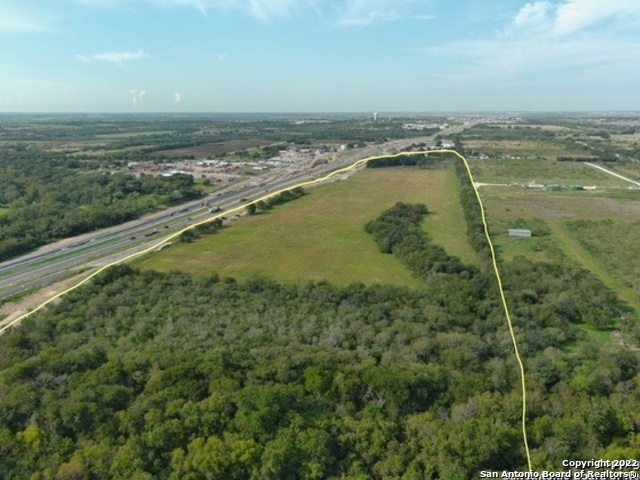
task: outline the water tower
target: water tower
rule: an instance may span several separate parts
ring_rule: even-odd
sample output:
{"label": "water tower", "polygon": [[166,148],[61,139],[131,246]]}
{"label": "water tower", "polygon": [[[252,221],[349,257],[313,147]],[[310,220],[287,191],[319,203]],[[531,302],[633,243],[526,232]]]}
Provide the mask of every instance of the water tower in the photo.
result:
{"label": "water tower", "polygon": [[378,117],[378,113],[376,111],[375,113],[374,111],[373,116],[374,121],[377,121]]}

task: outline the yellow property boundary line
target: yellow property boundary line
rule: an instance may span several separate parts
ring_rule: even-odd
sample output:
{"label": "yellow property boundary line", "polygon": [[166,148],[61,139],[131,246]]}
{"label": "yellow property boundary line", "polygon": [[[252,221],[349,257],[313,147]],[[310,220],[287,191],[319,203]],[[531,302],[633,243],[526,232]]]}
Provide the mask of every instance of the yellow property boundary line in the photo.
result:
{"label": "yellow property boundary line", "polygon": [[372,160],[404,156],[449,153],[456,155],[464,164],[479,205],[486,239],[490,248],[493,267],[499,288],[502,305],[504,310],[513,344],[515,354],[520,370],[522,393],[522,433],[529,471],[532,471],[530,453],[527,439],[526,420],[526,387],[524,366],[518,348],[498,266],[494,247],[489,234],[485,213],[485,209],[466,158],[454,150],[446,149],[434,150],[408,152],[402,152],[397,154],[373,156],[358,160],[346,167],[335,170],[320,178],[307,181],[275,191],[263,196],[191,225],[167,237],[150,247],[103,266],[90,275],[73,286],[53,296],[32,310],[18,317],[0,328],[0,334],[19,322],[32,315],[57,299],[76,289],[107,269],[117,264],[128,261],[136,257],[149,253],[169,241],[178,237],[186,231],[226,215],[243,210],[250,204],[269,199],[291,189],[313,185],[324,181],[353,169]]}

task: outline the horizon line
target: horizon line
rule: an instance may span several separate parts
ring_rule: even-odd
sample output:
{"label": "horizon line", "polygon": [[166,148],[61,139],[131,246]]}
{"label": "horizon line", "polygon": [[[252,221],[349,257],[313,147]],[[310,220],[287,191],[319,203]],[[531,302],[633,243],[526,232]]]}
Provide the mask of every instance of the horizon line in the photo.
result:
{"label": "horizon line", "polygon": [[[373,115],[373,111],[362,110],[344,111],[316,111],[312,110],[306,111],[250,111],[195,111],[191,112],[157,111],[149,112],[113,111],[0,111],[0,115],[124,115],[135,116],[158,115],[310,115],[347,115],[352,114],[365,115]],[[512,109],[514,110],[403,110],[375,111],[379,115],[414,114],[509,114],[533,113],[537,114],[552,113],[556,114],[579,113],[599,113],[603,114],[610,113],[617,113],[640,114],[640,110],[605,109],[541,110]]]}

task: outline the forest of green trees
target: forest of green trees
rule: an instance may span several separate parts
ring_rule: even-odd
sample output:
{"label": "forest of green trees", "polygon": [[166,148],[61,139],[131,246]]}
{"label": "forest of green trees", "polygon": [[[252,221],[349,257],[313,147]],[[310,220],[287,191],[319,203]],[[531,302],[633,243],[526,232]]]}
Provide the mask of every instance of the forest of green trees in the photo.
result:
{"label": "forest of green trees", "polygon": [[81,168],[78,161],[60,157],[52,159],[47,153],[21,149],[12,152],[11,156],[0,157],[0,206],[8,206],[8,212],[0,217],[0,261],[20,254],[55,240],[114,225],[132,219],[161,205],[197,197],[201,195],[191,176],[177,175],[170,177],[143,175],[137,178],[126,174],[104,174],[94,169]]}
{"label": "forest of green trees", "polygon": [[[141,272],[126,266],[112,267],[89,284],[69,294],[60,303],[0,337],[0,477],[10,479],[67,479],[90,478],[141,479],[365,479],[369,478],[454,479],[475,477],[480,470],[526,469],[520,426],[521,396],[512,345],[491,272],[465,266],[432,244],[416,226],[428,209],[423,205],[398,204],[365,226],[381,249],[406,261],[423,252],[431,259],[413,271],[424,281],[420,289],[355,284],[341,289],[326,283],[285,285],[260,277],[241,284],[229,278],[196,278],[180,273]],[[640,452],[640,378],[636,354],[614,342],[592,344],[581,325],[607,330],[618,315],[616,297],[587,272],[560,265],[536,264],[521,258],[502,266],[515,329],[527,373],[529,440],[535,469],[557,469],[566,458],[636,458]],[[627,338],[639,337],[636,326],[628,325]]]}
{"label": "forest of green trees", "polygon": [[405,167],[414,166],[421,168],[427,168],[432,167],[437,164],[441,164],[443,160],[443,156],[436,157],[423,154],[417,155],[400,155],[374,159],[367,162],[367,168]]}

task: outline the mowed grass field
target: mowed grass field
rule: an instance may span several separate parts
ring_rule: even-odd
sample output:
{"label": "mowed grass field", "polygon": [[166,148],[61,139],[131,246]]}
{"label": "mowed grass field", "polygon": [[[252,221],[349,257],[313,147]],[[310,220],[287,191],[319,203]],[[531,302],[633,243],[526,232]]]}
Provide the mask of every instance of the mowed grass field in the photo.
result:
{"label": "mowed grass field", "polygon": [[195,274],[206,275],[214,272],[242,280],[255,275],[262,275],[282,281],[327,281],[341,286],[355,282],[402,285],[414,287],[420,284],[394,256],[380,253],[372,237],[364,231],[364,223],[375,218],[399,201],[425,203],[431,212],[422,224],[431,240],[443,246],[451,254],[459,256],[466,262],[476,263],[476,258],[466,240],[466,229],[458,193],[458,182],[452,169],[430,170],[389,168],[385,169],[365,169],[344,180],[309,189],[307,196],[276,208],[265,214],[243,217],[217,234],[206,236],[190,244],[180,243],[135,262],[139,267],[163,271],[180,270]]}

